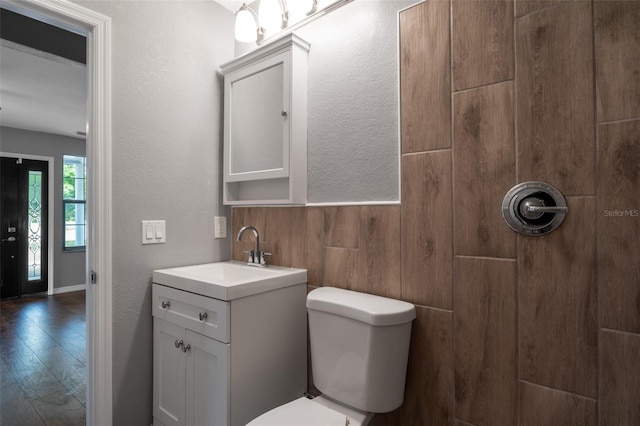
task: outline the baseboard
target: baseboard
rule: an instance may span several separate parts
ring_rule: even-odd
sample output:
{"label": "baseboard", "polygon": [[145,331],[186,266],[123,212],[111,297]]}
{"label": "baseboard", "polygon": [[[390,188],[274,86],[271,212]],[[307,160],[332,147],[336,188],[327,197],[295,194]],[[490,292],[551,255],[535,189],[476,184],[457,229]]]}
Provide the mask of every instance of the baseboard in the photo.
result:
{"label": "baseboard", "polygon": [[82,291],[86,290],[86,284],[78,284],[80,285],[75,285],[56,288],[53,289],[53,294],[59,294],[78,291]]}

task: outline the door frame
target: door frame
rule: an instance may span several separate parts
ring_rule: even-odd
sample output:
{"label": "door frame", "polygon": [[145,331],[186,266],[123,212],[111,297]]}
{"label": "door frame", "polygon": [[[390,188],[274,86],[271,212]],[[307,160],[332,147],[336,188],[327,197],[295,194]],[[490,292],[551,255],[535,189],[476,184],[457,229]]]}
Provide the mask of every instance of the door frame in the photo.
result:
{"label": "door frame", "polygon": [[[112,146],[111,49],[111,18],[65,0],[0,0],[0,5],[9,10],[46,22],[87,37],[87,166],[89,183],[87,201],[88,216],[87,263],[87,402],[86,425],[111,425],[113,417],[112,344],[112,208],[111,150]],[[97,278],[92,285],[91,275]]]}
{"label": "door frame", "polygon": [[44,161],[48,162],[48,186],[47,190],[49,202],[48,205],[48,229],[47,233],[48,239],[47,265],[48,269],[48,279],[47,294],[50,295],[54,294],[54,256],[54,244],[53,240],[54,236],[55,219],[54,212],[54,187],[53,183],[54,175],[54,157],[14,153],[4,152],[0,151],[0,157]]}

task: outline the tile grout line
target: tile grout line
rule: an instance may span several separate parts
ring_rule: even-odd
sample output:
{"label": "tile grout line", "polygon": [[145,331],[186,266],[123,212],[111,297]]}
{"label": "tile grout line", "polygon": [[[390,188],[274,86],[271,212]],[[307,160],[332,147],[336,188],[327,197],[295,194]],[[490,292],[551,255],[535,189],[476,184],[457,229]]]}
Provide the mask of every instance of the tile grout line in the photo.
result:
{"label": "tile grout line", "polygon": [[598,403],[598,399],[566,390],[555,388],[530,381],[522,379],[519,379],[520,382],[530,385],[557,392],[560,392],[565,394],[574,396],[591,401]]}
{"label": "tile grout line", "polygon": [[640,338],[640,333],[633,332],[621,330],[618,330],[604,327],[600,327],[600,331],[615,334],[622,335],[631,336],[635,338]]}
{"label": "tile grout line", "polygon": [[592,91],[593,113],[593,134],[594,142],[593,151],[594,159],[593,172],[595,177],[593,190],[595,195],[595,229],[594,236],[595,262],[594,269],[595,279],[594,283],[595,287],[595,293],[596,355],[596,420],[598,424],[602,424],[601,411],[601,389],[600,376],[602,365],[602,350],[600,337],[602,326],[600,312],[599,270],[598,243],[600,230],[598,216],[599,196],[599,150],[598,127],[598,104],[597,81],[596,31],[596,22],[595,3],[593,0],[591,3],[591,39],[592,57]]}
{"label": "tile grout line", "polygon": [[474,91],[491,87],[491,86],[495,86],[508,83],[514,81],[514,78],[508,78],[501,80],[497,81],[476,86],[462,89],[454,91],[452,89],[452,94],[456,95]]}
{"label": "tile grout line", "polygon": [[[640,120],[640,116],[636,117],[632,117],[623,119],[614,120],[599,122],[596,121],[595,124],[596,128],[599,126],[614,124],[624,123],[638,121]],[[595,47],[594,49],[594,64],[595,62]],[[596,94],[596,99],[597,97],[597,92]],[[595,35],[594,33],[594,37],[595,39]],[[594,81],[595,83],[595,79],[594,77]]]}
{"label": "tile grout line", "polygon": [[[521,387],[520,376],[521,372],[520,359],[520,295],[519,278],[520,274],[519,261],[520,251],[519,246],[520,236],[516,234],[515,253],[516,258],[515,267],[515,304],[515,368],[516,392],[515,415],[516,425],[520,425],[521,421],[520,415],[521,407]],[[514,154],[514,183],[517,184],[519,180],[519,169],[518,106],[518,82],[517,41],[517,28],[516,1],[512,0],[513,7],[512,26],[513,49],[512,53],[513,63],[513,94],[512,101],[513,121],[512,125]]]}
{"label": "tile grout line", "polygon": [[449,0],[449,88],[449,104],[450,126],[449,130],[450,140],[450,171],[451,181],[450,196],[451,210],[450,214],[451,220],[451,239],[449,248],[451,256],[451,276],[450,280],[451,296],[450,295],[452,340],[451,345],[451,356],[453,384],[451,391],[452,403],[453,410],[452,415],[453,420],[457,417],[456,385],[455,381],[456,361],[457,346],[456,343],[457,332],[456,327],[455,292],[456,284],[455,239],[456,234],[455,217],[456,206],[455,203],[455,167],[454,150],[455,146],[454,139],[454,122],[455,118],[454,105],[454,84],[453,61],[453,43],[454,23],[453,0]]}

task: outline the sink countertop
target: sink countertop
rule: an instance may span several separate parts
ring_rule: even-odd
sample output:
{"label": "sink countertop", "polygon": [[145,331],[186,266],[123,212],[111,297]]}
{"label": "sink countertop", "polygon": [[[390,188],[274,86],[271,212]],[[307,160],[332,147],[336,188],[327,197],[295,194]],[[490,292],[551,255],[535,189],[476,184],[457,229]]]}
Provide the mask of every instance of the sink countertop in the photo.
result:
{"label": "sink countertop", "polygon": [[152,279],[154,283],[226,301],[248,296],[289,286],[307,282],[307,271],[303,269],[290,268],[277,266],[260,267],[248,266],[245,262],[235,261],[219,262],[154,270]]}

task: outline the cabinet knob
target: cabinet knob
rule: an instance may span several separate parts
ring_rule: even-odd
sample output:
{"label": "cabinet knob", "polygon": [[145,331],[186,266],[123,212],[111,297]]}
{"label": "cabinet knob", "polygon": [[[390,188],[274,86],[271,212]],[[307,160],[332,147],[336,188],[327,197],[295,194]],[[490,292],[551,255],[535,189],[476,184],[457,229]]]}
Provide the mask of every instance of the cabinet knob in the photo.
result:
{"label": "cabinet knob", "polygon": [[190,350],[191,348],[190,344],[184,345],[184,341],[182,340],[176,340],[174,343],[175,347],[178,348],[182,348],[182,351],[186,353],[186,352]]}
{"label": "cabinet knob", "polygon": [[281,112],[281,116],[286,117],[287,117],[288,113],[287,111],[283,109]]}
{"label": "cabinet knob", "polygon": [[199,312],[199,317],[200,321],[205,321],[207,319],[208,315],[206,312],[201,312],[200,314]]}
{"label": "cabinet knob", "polygon": [[164,301],[161,303],[161,307],[164,309],[168,309],[170,306],[170,301]]}

